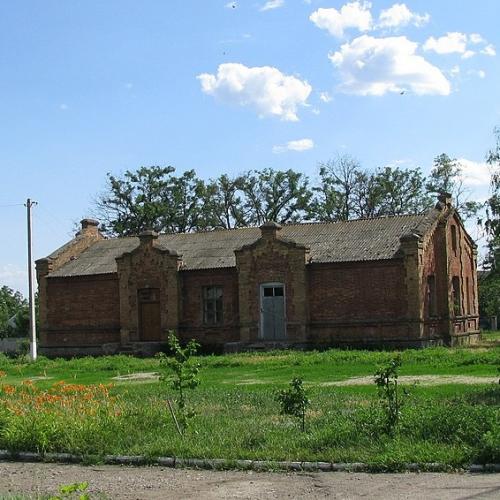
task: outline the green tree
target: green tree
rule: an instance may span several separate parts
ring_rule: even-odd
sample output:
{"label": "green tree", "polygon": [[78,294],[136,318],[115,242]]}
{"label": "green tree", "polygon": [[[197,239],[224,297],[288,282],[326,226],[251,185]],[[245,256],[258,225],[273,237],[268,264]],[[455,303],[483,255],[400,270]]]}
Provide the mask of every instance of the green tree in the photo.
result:
{"label": "green tree", "polygon": [[184,172],[181,176],[171,176],[170,182],[163,191],[163,199],[166,206],[164,213],[160,218],[162,225],[161,232],[174,233],[183,233],[201,229],[206,229],[212,227],[212,222],[207,216],[203,202],[206,187],[203,181],[198,178],[194,170],[189,170]]}
{"label": "green tree", "polygon": [[426,184],[426,188],[428,192],[433,194],[440,193],[447,193],[451,194],[454,205],[462,216],[466,219],[477,214],[480,208],[480,204],[469,199],[469,193],[463,184],[462,173],[463,167],[457,159],[451,158],[444,153],[437,156],[434,160],[434,164]]}
{"label": "green tree", "polygon": [[355,208],[355,201],[360,202],[359,195],[356,191],[357,182],[363,173],[360,165],[357,160],[348,155],[337,155],[337,157],[324,163],[320,164],[319,175],[320,180],[318,185],[313,188],[314,193],[314,197],[309,207],[308,214],[308,219],[323,221],[330,221],[349,220],[357,215]]}
{"label": "green tree", "polygon": [[303,380],[299,377],[292,378],[292,380],[288,389],[277,391],[276,398],[280,405],[280,411],[282,415],[290,415],[300,420],[301,424],[301,428],[304,433],[305,429],[305,422],[306,410],[310,405],[310,401],[307,396],[303,384]]}
{"label": "green tree", "polygon": [[432,206],[432,201],[425,189],[425,178],[420,168],[408,169],[402,169],[398,167],[393,167],[387,166],[376,174],[375,182],[378,187],[379,193],[380,207],[378,210],[378,215],[387,215],[391,216],[420,213]]}
{"label": "green tree", "polygon": [[291,170],[281,171],[267,168],[260,171],[249,171],[243,177],[241,188],[244,197],[243,207],[244,213],[244,219],[248,225],[260,225],[267,221],[274,221],[279,223],[296,222],[304,219],[312,194],[308,186],[308,178],[301,173]]}
{"label": "green tree", "polygon": [[185,347],[182,347],[179,340],[172,330],[168,336],[168,345],[172,355],[167,357],[164,353],[160,353],[156,356],[160,359],[160,364],[165,366],[170,372],[172,376],[164,375],[161,378],[162,381],[169,381],[173,390],[177,392],[177,405],[179,412],[179,422],[183,431],[189,426],[189,419],[195,416],[195,412],[193,408],[188,405],[186,393],[187,390],[194,390],[200,383],[198,376],[200,364],[193,359],[197,352],[200,346],[195,340],[189,341]]}
{"label": "green tree", "polygon": [[495,273],[500,273],[500,128],[495,128],[494,132],[496,143],[492,149],[488,152],[486,160],[491,169],[491,182],[490,180],[491,195],[486,204],[487,208],[485,227],[489,237],[489,243],[488,241],[489,251],[488,262]]}
{"label": "green tree", "polygon": [[17,292],[6,286],[2,286],[0,289],[0,337],[13,336],[24,336],[28,334],[29,315],[27,302],[18,291]]}
{"label": "green tree", "polygon": [[151,166],[153,167],[142,167],[135,171],[126,171],[121,178],[107,173],[107,186],[105,192],[99,196],[96,202],[96,214],[102,223],[102,230],[109,234],[122,236],[135,235],[146,229],[153,229],[159,232],[164,229],[162,218],[165,214],[167,209],[164,194],[171,184],[171,175],[175,169],[171,167]]}
{"label": "green tree", "polygon": [[500,316],[500,273],[493,271],[486,274],[486,276],[482,277],[478,280],[479,306],[480,315],[485,317]]}
{"label": "green tree", "polygon": [[153,167],[142,167],[135,171],[126,171],[121,178],[108,173],[107,178],[108,184],[104,193],[100,195],[96,201],[96,215],[102,222],[102,230],[108,234],[121,236],[136,235],[146,229],[152,229],[158,232],[179,233],[210,227],[210,220],[205,216],[203,200],[206,188],[202,180],[198,179],[193,169],[185,172],[179,176],[174,175],[175,169],[171,167],[151,166]]}
{"label": "green tree", "polygon": [[375,373],[374,378],[375,383],[378,389],[379,398],[385,414],[385,426],[388,433],[392,434],[399,420],[401,409],[401,397],[399,393],[398,380],[398,373],[401,366],[401,356],[398,354],[385,365],[379,367]]}
{"label": "green tree", "polygon": [[244,179],[240,176],[232,178],[225,174],[215,179],[211,179],[206,186],[204,199],[205,213],[211,226],[215,228],[229,229],[239,227],[243,227],[248,225],[243,204],[243,195],[242,188],[244,184]]}

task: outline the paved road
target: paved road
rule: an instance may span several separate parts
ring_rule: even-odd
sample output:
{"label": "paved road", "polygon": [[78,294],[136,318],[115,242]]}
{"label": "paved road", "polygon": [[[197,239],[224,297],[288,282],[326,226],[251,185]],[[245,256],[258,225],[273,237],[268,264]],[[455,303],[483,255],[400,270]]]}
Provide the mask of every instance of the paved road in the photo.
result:
{"label": "paved road", "polygon": [[284,498],[317,499],[329,498],[340,499],[366,498],[370,499],[436,499],[443,500],[454,499],[500,499],[500,474],[473,474],[415,473],[397,474],[333,473],[267,473],[232,471],[207,471],[174,469],[158,467],[90,466],[20,463],[0,463],[0,497],[23,493],[34,499],[40,494],[56,493],[58,485],[86,481],[90,482],[89,493],[102,494],[111,499],[194,499],[198,500],[225,499],[280,499]]}

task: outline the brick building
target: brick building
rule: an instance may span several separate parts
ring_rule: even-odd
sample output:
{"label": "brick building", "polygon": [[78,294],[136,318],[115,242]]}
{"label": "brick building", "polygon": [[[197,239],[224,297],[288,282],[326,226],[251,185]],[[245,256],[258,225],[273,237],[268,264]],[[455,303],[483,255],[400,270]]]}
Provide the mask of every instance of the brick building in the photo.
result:
{"label": "brick building", "polygon": [[36,261],[40,303],[41,351],[49,355],[94,354],[120,352],[152,352],[165,342],[168,330],[175,330],[184,339],[195,338],[208,348],[232,350],[250,347],[287,345],[408,346],[467,343],[478,339],[476,248],[447,196],[441,195],[435,208],[422,215],[401,216],[328,223],[287,224],[283,226],[270,222],[259,227],[186,234],[159,235],[149,230],[135,237],[105,239],[99,232],[97,221],[85,219],[77,236],[48,257]]}

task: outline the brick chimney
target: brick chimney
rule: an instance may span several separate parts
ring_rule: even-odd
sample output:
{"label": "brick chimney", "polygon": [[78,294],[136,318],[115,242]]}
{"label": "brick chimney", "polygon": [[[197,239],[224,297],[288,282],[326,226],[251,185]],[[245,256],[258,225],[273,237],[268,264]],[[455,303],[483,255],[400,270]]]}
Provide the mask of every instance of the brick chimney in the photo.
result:
{"label": "brick chimney", "polygon": [[436,208],[441,209],[447,208],[451,208],[453,204],[452,201],[453,203],[452,195],[446,192],[442,192],[438,194],[438,202]]}
{"label": "brick chimney", "polygon": [[140,245],[143,246],[151,246],[153,245],[153,241],[158,238],[158,233],[153,230],[143,230],[139,235]]}
{"label": "brick chimney", "polygon": [[79,234],[87,236],[96,236],[98,233],[99,222],[94,219],[86,218],[82,220],[81,221],[81,230]]}
{"label": "brick chimney", "polygon": [[265,239],[276,239],[277,235],[277,232],[281,230],[282,226],[279,224],[273,221],[269,221],[267,222],[266,222],[260,226],[261,234],[262,238]]}

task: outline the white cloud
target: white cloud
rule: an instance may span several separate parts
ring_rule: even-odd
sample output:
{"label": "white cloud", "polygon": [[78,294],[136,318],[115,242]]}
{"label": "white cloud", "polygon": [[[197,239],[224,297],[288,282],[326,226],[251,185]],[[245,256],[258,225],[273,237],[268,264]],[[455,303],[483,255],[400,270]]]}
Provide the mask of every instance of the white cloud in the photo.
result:
{"label": "white cloud", "polygon": [[26,295],[27,289],[27,270],[11,264],[7,264],[0,267],[0,287],[5,285],[9,287]]}
{"label": "white cloud", "polygon": [[388,92],[401,92],[405,90],[409,90],[419,95],[431,94],[446,95],[450,93],[450,84],[440,69],[432,65],[421,56],[415,54],[418,44],[409,40],[405,36],[381,38],[375,38],[367,35],[363,35],[347,43],[342,45],[339,51],[329,55],[330,60],[338,69],[342,81],[339,87],[343,92],[361,95],[382,95]]}
{"label": "white cloud", "polygon": [[288,151],[302,152],[308,150],[312,149],[314,146],[314,140],[307,138],[303,138],[305,139],[293,140],[288,142],[284,145],[278,145],[273,147],[273,153],[282,153]]}
{"label": "white cloud", "polygon": [[489,44],[483,48],[481,51],[482,54],[490,56],[494,56],[496,55],[496,51],[494,46],[491,44]]}
{"label": "white cloud", "polygon": [[356,1],[345,4],[338,10],[334,8],[320,8],[311,14],[309,18],[318,28],[327,30],[332,35],[339,38],[342,38],[346,29],[351,28],[355,28],[362,32],[372,29],[372,16],[370,11],[371,3],[366,1],[362,2]]}
{"label": "white cloud", "polygon": [[389,8],[381,11],[379,18],[378,27],[385,28],[395,28],[407,26],[409,24],[419,27],[427,23],[430,19],[430,15],[426,13],[422,15],[413,12],[403,3],[400,4],[396,3]]}
{"label": "white cloud", "polygon": [[454,65],[449,72],[451,76],[456,76],[460,74],[460,68],[458,65]]}
{"label": "white cloud", "polygon": [[479,34],[475,33],[473,33],[469,35],[469,41],[474,44],[484,43],[485,41],[483,37]]}
{"label": "white cloud", "polygon": [[201,82],[202,91],[217,98],[223,102],[254,108],[261,117],[276,116],[285,121],[298,121],[297,110],[299,106],[305,106],[312,89],[307,82],[296,77],[284,74],[276,68],[268,66],[258,67],[248,67],[239,63],[227,63],[219,65],[216,75],[206,73],[198,75],[197,79]]}
{"label": "white cloud", "polygon": [[458,161],[461,165],[462,171],[461,175],[464,185],[471,187],[488,187],[490,183],[490,170],[488,164],[484,162],[477,162],[463,158],[459,158]]}
{"label": "white cloud", "polygon": [[232,1],[231,3],[231,1],[227,3],[226,2],[225,7],[229,9],[233,9],[237,7],[238,5],[236,1]]}
{"label": "white cloud", "polygon": [[269,0],[258,10],[263,11],[265,11],[274,9],[282,7],[285,3],[284,0]]}
{"label": "white cloud", "polygon": [[319,97],[321,101],[327,103],[331,101],[332,99],[331,95],[328,92],[324,91],[325,92],[320,92]]}
{"label": "white cloud", "polygon": [[439,54],[449,54],[456,53],[461,54],[462,58],[467,59],[475,55],[477,53],[468,46],[470,44],[475,45],[484,44],[483,48],[479,50],[481,54],[492,56],[496,55],[495,47],[491,44],[487,44],[487,41],[480,35],[476,33],[466,35],[468,34],[457,32],[448,32],[447,34],[437,38],[430,36],[423,46],[424,50],[429,51],[433,51]]}
{"label": "white cloud", "polygon": [[461,53],[460,54],[465,53],[467,45],[467,34],[456,32],[450,32],[439,38],[430,37],[423,45],[423,49],[427,51],[433,51],[439,54]]}

